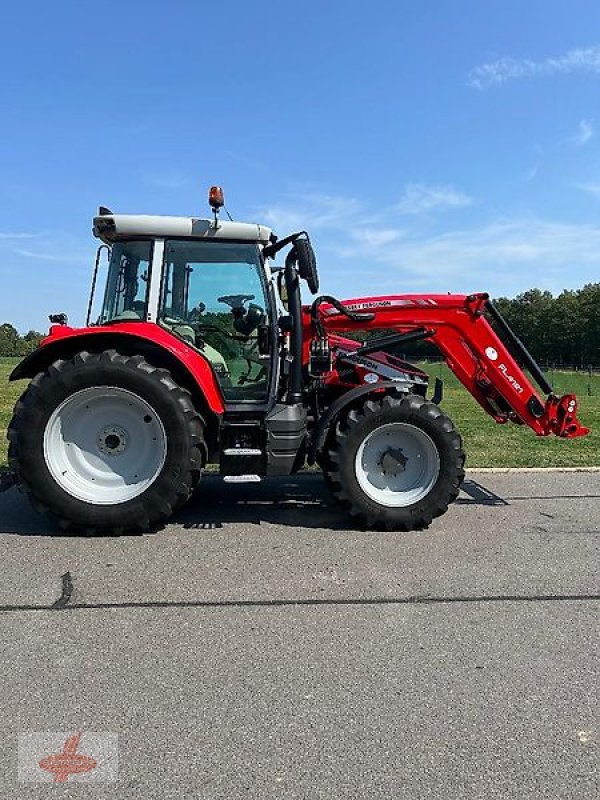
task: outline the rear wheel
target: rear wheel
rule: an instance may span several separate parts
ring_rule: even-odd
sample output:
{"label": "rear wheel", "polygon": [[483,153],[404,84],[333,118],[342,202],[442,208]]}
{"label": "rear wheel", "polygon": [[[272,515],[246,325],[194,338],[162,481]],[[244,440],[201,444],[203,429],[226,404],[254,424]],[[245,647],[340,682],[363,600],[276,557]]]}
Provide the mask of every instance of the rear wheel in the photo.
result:
{"label": "rear wheel", "polygon": [[380,399],[368,399],[361,407],[350,410],[337,424],[328,439],[328,447],[322,461],[327,485],[335,498],[360,524],[368,528],[406,531],[428,527],[433,518],[445,513],[449,505],[458,495],[464,476],[464,456],[461,439],[450,419],[434,404],[417,395],[398,397],[388,395]]}
{"label": "rear wheel", "polygon": [[203,420],[195,410],[189,393],[177,385],[168,371],[151,365],[140,356],[126,356],[110,350],[93,354],[82,352],[69,361],[57,361],[34,379],[16,407],[9,431],[11,465],[16,471],[18,484],[27,492],[38,509],[49,512],[63,528],[78,531],[105,533],[144,530],[165,520],[188,499],[199,479],[206,456]]}

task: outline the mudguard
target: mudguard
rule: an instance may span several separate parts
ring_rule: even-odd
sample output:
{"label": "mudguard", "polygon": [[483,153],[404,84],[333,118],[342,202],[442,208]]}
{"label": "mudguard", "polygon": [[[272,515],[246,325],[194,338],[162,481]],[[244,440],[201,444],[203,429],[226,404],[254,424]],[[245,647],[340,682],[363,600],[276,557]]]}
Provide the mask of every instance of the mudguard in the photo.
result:
{"label": "mudguard", "polygon": [[394,381],[380,381],[376,383],[359,386],[342,394],[330,405],[325,413],[321,416],[315,429],[307,455],[308,464],[314,464],[325,443],[328,429],[336,420],[341,412],[359,398],[363,398],[370,394],[375,394],[381,392],[395,392],[406,395],[410,390],[407,384]]}
{"label": "mudguard", "polygon": [[224,413],[224,399],[216,376],[209,362],[202,354],[168,331],[153,323],[135,322],[124,322],[107,326],[83,328],[74,328],[64,325],[52,326],[49,334],[35,351],[18,364],[9,377],[11,381],[32,378],[58,359],[70,358],[82,350],[117,349],[151,358],[153,362],[170,370],[177,381],[194,394],[201,396],[209,410],[218,415]]}

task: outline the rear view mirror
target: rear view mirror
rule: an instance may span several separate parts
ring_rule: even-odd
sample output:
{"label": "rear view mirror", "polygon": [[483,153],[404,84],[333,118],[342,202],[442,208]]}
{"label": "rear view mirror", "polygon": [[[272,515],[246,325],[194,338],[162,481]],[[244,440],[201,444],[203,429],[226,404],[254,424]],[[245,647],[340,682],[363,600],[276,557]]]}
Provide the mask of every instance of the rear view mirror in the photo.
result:
{"label": "rear view mirror", "polygon": [[295,241],[294,245],[298,266],[299,275],[306,281],[310,291],[314,294],[318,293],[319,281],[317,271],[316,256],[309,240],[300,238]]}

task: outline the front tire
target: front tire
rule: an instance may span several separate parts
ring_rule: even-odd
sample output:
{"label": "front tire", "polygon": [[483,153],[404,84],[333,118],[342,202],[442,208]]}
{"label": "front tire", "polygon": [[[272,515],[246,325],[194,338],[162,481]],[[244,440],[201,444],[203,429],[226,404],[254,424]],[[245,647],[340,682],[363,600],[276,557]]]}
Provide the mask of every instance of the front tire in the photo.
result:
{"label": "front tire", "polygon": [[450,419],[434,404],[417,395],[387,396],[366,400],[361,407],[352,409],[337,421],[335,429],[328,438],[328,444],[322,460],[326,482],[335,499],[361,526],[371,529],[407,531],[427,528],[434,518],[446,512],[450,503],[457,498],[464,476],[464,455],[461,438]]}
{"label": "front tire", "polygon": [[206,457],[203,420],[194,408],[190,394],[176,383],[168,371],[151,365],[141,356],[124,356],[113,349],[98,353],[81,352],[70,360],[56,362],[34,378],[17,404],[9,430],[9,459],[21,489],[27,493],[37,509],[50,513],[64,530],[109,534],[145,530],[164,521],[189,498],[199,479]]}

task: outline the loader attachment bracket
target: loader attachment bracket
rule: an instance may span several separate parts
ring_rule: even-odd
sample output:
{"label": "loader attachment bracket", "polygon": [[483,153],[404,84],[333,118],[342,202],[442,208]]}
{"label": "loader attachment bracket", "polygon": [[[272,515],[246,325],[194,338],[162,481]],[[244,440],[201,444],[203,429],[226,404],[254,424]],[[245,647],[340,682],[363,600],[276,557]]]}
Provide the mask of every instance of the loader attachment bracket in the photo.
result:
{"label": "loader attachment bracket", "polygon": [[553,433],[559,437],[564,438],[574,438],[583,436],[589,433],[589,429],[581,425],[577,419],[577,400],[575,394],[569,394],[559,397],[552,395],[548,398],[546,405],[545,413],[548,429],[548,433]]}

